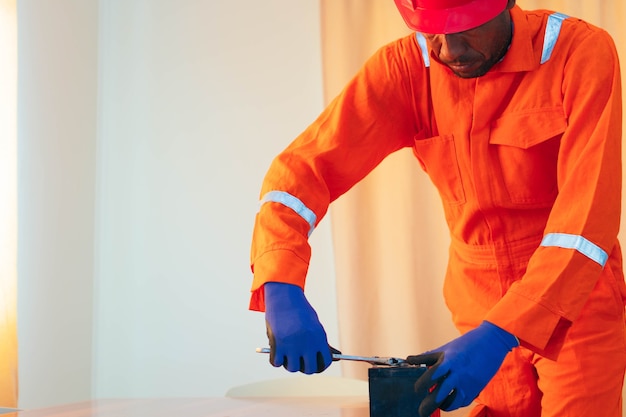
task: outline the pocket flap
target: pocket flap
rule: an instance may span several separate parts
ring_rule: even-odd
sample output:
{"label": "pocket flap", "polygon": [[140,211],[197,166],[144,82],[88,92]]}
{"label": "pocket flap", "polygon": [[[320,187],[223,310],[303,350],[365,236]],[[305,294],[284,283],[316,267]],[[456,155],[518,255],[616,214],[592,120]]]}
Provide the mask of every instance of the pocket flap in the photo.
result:
{"label": "pocket flap", "polygon": [[498,119],[492,123],[489,144],[506,145],[526,149],[558,135],[563,133],[567,126],[567,121],[562,108],[558,108],[539,109],[527,112],[519,113],[510,113]]}

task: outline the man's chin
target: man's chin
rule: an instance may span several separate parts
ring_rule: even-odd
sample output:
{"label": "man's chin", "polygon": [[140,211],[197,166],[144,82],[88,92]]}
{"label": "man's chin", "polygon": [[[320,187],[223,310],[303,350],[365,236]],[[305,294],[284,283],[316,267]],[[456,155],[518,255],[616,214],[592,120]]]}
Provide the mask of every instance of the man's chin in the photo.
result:
{"label": "man's chin", "polygon": [[457,77],[462,78],[475,78],[480,77],[486,74],[491,67],[492,66],[481,65],[447,65],[450,69]]}

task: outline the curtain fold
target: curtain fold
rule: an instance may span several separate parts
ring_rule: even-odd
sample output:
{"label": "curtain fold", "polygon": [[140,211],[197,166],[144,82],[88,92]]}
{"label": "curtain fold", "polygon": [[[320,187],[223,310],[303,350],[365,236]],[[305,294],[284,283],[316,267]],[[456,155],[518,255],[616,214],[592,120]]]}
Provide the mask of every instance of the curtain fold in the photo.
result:
{"label": "curtain fold", "polygon": [[17,346],[17,233],[17,93],[17,23],[16,0],[0,0],[0,407],[16,407],[18,391]]}
{"label": "curtain fold", "polygon": [[[444,220],[440,200],[429,180],[419,167],[409,150],[402,150],[389,157],[367,177],[332,205],[330,211],[336,262],[339,336],[341,349],[348,354],[391,356],[404,356],[437,347],[457,335],[443,301],[442,289],[448,251],[449,236]],[[409,33],[392,0],[321,0],[323,70],[325,101],[329,102],[377,48],[392,40]],[[615,39],[621,58],[626,57],[626,8],[621,0],[590,2],[566,0],[526,0],[517,2],[524,9],[550,9],[581,18],[606,29]],[[342,363],[344,376],[367,379],[367,364]]]}

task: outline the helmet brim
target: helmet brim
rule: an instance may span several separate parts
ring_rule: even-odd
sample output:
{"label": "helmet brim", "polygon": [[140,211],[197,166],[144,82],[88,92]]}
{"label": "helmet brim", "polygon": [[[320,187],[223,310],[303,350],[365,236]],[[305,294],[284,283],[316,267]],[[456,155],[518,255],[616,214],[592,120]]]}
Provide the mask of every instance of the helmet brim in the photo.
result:
{"label": "helmet brim", "polygon": [[396,5],[399,9],[400,13],[408,27],[418,32],[430,34],[448,34],[466,31],[482,25],[493,19],[505,10],[508,2],[507,0],[473,0],[456,7],[437,9],[427,9],[413,6],[411,0],[395,0]]}

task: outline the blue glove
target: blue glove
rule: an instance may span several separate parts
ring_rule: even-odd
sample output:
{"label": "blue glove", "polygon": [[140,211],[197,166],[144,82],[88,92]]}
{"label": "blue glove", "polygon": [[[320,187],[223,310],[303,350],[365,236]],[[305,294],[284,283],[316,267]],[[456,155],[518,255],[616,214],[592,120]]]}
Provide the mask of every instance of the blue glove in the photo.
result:
{"label": "blue glove", "polygon": [[269,282],[264,285],[266,311],[265,316],[270,347],[270,363],[276,367],[282,366],[290,372],[302,372],[306,374],[320,373],[332,364],[332,356],[326,333],[315,311],[306,298],[302,289],[296,285],[273,282]]}
{"label": "blue glove", "polygon": [[424,364],[430,367],[415,383],[415,391],[425,397],[419,408],[420,417],[428,417],[438,408],[448,412],[470,404],[493,377],[501,365],[508,352],[519,345],[517,338],[513,335],[489,322],[483,321],[479,327],[457,338],[437,349],[420,355],[410,356],[406,360],[411,364]]}

